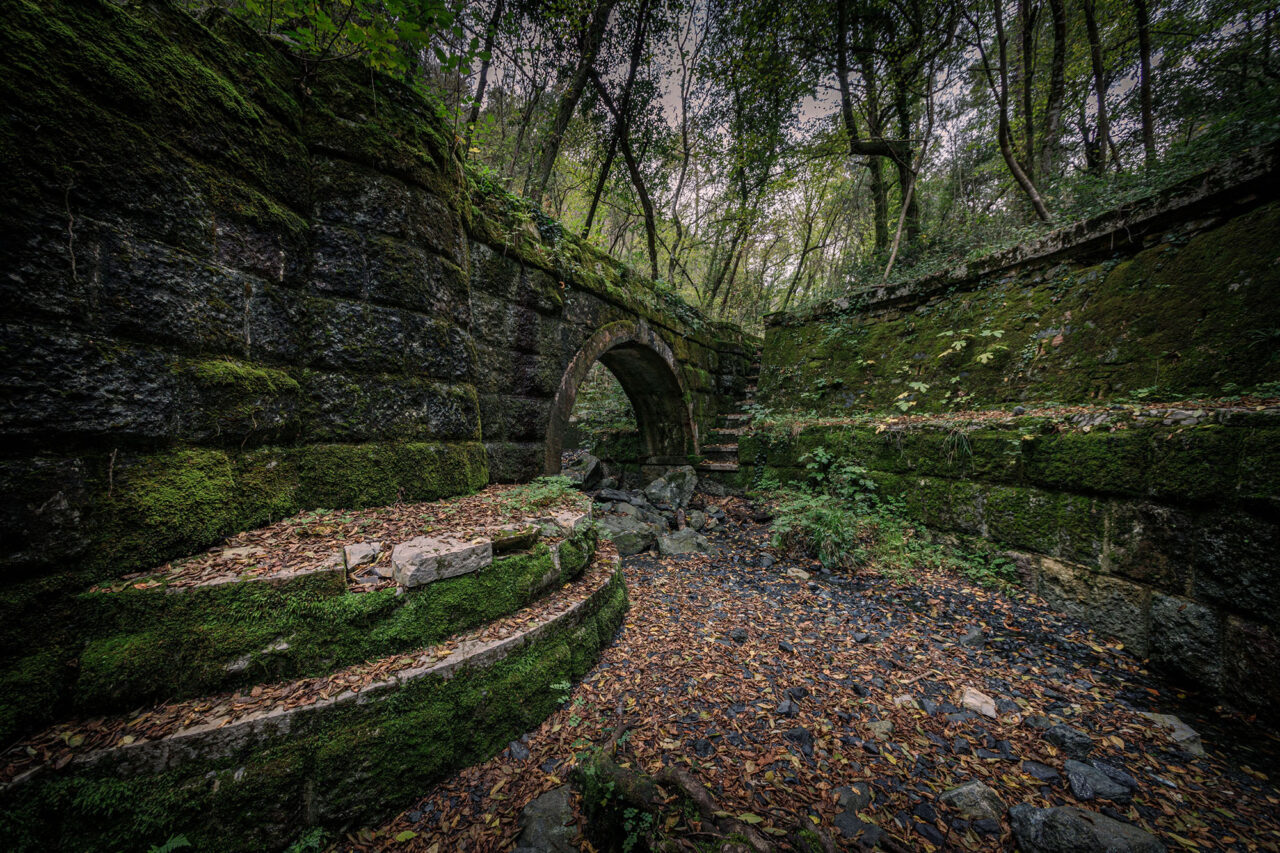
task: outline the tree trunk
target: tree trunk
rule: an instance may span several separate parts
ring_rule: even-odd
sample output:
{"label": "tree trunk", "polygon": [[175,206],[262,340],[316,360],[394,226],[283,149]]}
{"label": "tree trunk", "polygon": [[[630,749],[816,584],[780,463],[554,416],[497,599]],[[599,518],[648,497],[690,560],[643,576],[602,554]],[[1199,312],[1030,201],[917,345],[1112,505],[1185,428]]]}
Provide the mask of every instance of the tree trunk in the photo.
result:
{"label": "tree trunk", "polygon": [[[622,132],[617,136],[624,160],[644,214],[647,241],[651,267],[651,278],[655,281],[659,279],[656,243],[656,220],[652,203],[644,182],[643,176],[631,146],[628,133]],[[592,68],[590,76],[607,108],[617,123],[622,124],[624,120],[618,107],[613,101],[596,72]]]}
{"label": "tree trunk", "polygon": [[618,145],[618,129],[615,123],[608,150],[602,165],[589,208],[581,233],[583,238],[589,237],[591,230],[596,210],[613,163]]}
{"label": "tree trunk", "polygon": [[[914,188],[916,177],[912,162],[911,149],[895,155],[894,160],[898,172],[901,203],[903,207],[902,216],[908,245],[915,242],[918,238],[921,231],[918,200]],[[899,124],[899,132],[902,139],[910,139],[912,131],[909,96],[905,86],[900,80],[895,85],[895,103]]]}
{"label": "tree trunk", "polygon": [[1018,0],[1021,51],[1020,62],[1024,151],[1022,161],[1025,165],[1028,176],[1034,178],[1033,166],[1035,159],[1033,90],[1034,70],[1034,32],[1036,13],[1029,0]]}
{"label": "tree trunk", "polygon": [[1007,41],[1000,4],[996,3],[994,17],[998,55],[998,67],[994,76],[986,50],[982,47],[982,36],[975,22],[971,21],[975,31],[977,47],[985,75],[996,99],[998,111],[998,142],[1001,155],[1015,180],[1030,202],[1037,216],[1043,221],[1050,221],[1050,215],[1033,181],[1023,169],[1014,150],[1008,110],[1008,60]]}
{"label": "tree trunk", "polygon": [[[865,141],[860,139],[856,121],[848,78],[849,66],[847,30],[849,23],[846,0],[837,0],[837,75],[841,93],[841,110],[844,123],[849,135],[850,156],[868,155],[867,167],[870,177],[870,187],[873,203],[873,214],[876,252],[884,251],[888,243],[887,210],[887,194],[880,157],[888,154],[890,150],[884,139]],[[874,79],[868,79],[870,59],[863,54],[861,58],[868,95],[868,115],[874,114],[876,109]],[[875,130],[869,123],[869,135],[875,136]]]}
{"label": "tree trunk", "polygon": [[1140,63],[1140,96],[1142,131],[1145,167],[1149,169],[1155,165],[1156,155],[1151,84],[1151,59],[1150,20],[1147,0],[1133,0],[1136,13]]}
{"label": "tree trunk", "polygon": [[1097,131],[1095,143],[1097,147],[1097,169],[1099,174],[1105,171],[1110,135],[1109,121],[1106,100],[1106,83],[1101,42],[1096,17],[1094,0],[1082,0],[1090,51],[1090,59],[1097,106]]}
{"label": "tree trunk", "polygon": [[617,0],[599,0],[582,41],[578,62],[569,86],[561,96],[552,130],[545,141],[538,171],[529,189],[529,200],[535,204],[540,204],[552,171],[563,137],[587,83],[594,70],[595,59],[603,40],[609,16]]}
{"label": "tree trunk", "polygon": [[1065,74],[1067,23],[1064,0],[1049,0],[1052,21],[1053,43],[1050,76],[1050,83],[1045,112],[1044,132],[1041,139],[1040,164],[1039,174],[1045,179],[1057,174],[1059,142],[1062,130],[1062,115],[1065,92]]}
{"label": "tree trunk", "polygon": [[496,34],[504,11],[505,0],[496,0],[494,8],[486,34],[483,49],[487,58],[482,60],[474,101],[471,110],[465,133],[464,158],[469,154],[474,129],[479,119],[483,99],[487,85],[487,81]]}

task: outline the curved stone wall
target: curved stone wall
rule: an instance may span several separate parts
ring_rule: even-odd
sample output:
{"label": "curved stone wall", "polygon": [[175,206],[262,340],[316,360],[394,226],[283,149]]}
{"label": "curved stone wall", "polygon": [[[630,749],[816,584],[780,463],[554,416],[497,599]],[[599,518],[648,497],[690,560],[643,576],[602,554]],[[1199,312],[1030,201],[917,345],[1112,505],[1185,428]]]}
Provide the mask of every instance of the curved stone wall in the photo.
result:
{"label": "curved stone wall", "polygon": [[[736,328],[715,323],[465,169],[450,130],[423,96],[354,62],[304,68],[289,52],[214,9],[198,20],[166,2],[49,4],[19,0],[0,39],[0,94],[7,104],[0,140],[6,166],[0,177],[0,541],[0,690],[32,697],[58,695],[47,683],[82,645],[68,617],[70,596],[99,580],[204,549],[230,534],[312,508],[356,507],[438,498],[542,474],[553,401],[572,358],[600,329],[613,323],[642,324],[664,348],[683,398],[658,404],[655,417],[678,412],[687,447],[745,385],[748,343]],[[676,450],[672,434],[657,434],[655,446]],[[32,646],[47,651],[43,666],[29,663]]]}

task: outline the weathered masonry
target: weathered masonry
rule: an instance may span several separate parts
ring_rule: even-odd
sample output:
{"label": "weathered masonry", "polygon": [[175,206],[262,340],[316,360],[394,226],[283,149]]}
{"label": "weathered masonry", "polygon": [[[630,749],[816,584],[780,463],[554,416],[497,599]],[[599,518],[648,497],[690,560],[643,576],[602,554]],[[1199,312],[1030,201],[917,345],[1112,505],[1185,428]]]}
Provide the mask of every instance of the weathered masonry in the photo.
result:
{"label": "weathered masonry", "polygon": [[[599,358],[617,374],[641,417],[645,463],[686,462],[719,412],[733,406],[748,373],[747,349],[738,330],[709,321],[462,167],[451,132],[419,94],[353,64],[309,66],[220,13],[197,20],[165,4],[18,2],[0,42],[4,55],[0,248],[3,257],[0,386],[0,563],[0,688],[32,708],[63,702],[76,646],[67,609],[71,596],[99,580],[204,549],[226,535],[314,507],[358,507],[443,497],[540,474],[559,456],[558,440],[582,371]],[[24,721],[0,713],[0,737],[7,738]]]}
{"label": "weathered masonry", "polygon": [[1280,408],[1255,402],[1280,396],[1280,157],[1275,147],[1252,152],[1143,204],[1060,232],[1018,250],[904,286],[872,288],[806,315],[773,317],[767,332],[760,391],[765,406],[816,411],[820,419],[798,435],[757,433],[741,441],[743,473],[767,470],[803,479],[813,448],[866,467],[883,495],[899,496],[908,515],[938,531],[985,538],[1012,549],[1032,592],[1122,641],[1139,656],[1237,704],[1273,710],[1280,696]]}

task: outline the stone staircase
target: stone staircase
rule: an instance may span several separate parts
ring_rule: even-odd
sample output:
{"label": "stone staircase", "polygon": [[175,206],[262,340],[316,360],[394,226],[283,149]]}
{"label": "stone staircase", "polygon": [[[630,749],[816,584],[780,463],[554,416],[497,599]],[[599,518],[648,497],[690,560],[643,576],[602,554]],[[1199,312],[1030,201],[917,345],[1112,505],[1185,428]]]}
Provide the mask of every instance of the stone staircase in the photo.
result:
{"label": "stone staircase", "polygon": [[758,350],[750,366],[743,397],[738,402],[738,411],[718,415],[716,426],[707,437],[708,441],[700,448],[704,459],[695,467],[700,473],[722,481],[727,485],[737,485],[735,480],[739,470],[739,439],[749,428],[752,418],[749,407],[754,401],[759,379],[760,363],[760,354]]}
{"label": "stone staircase", "polygon": [[621,622],[628,600],[615,548],[596,537],[589,503],[576,494],[550,509],[464,499],[359,511],[310,514],[233,537],[223,547],[140,574],[97,585],[78,597],[85,642],[67,697],[46,726],[0,752],[0,834],[15,850],[114,849],[121,837],[143,850],[182,833],[200,850],[279,850],[313,824],[339,829],[383,816],[443,776],[487,758],[546,717],[558,705],[562,684],[586,673]]}

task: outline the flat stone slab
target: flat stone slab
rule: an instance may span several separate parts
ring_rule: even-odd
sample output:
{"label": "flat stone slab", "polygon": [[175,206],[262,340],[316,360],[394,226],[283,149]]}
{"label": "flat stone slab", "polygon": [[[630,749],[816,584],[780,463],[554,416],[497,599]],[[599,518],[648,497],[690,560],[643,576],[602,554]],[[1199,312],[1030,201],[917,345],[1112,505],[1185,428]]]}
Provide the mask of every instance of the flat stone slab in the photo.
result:
{"label": "flat stone slab", "polygon": [[1148,712],[1139,712],[1139,714],[1165,730],[1172,741],[1187,751],[1195,755],[1204,755],[1205,751],[1199,734],[1179,718],[1173,715]]}
{"label": "flat stone slab", "polygon": [[491,540],[466,541],[449,537],[417,537],[395,546],[391,555],[392,575],[398,584],[410,588],[477,571],[490,565],[493,560],[493,544]]}

